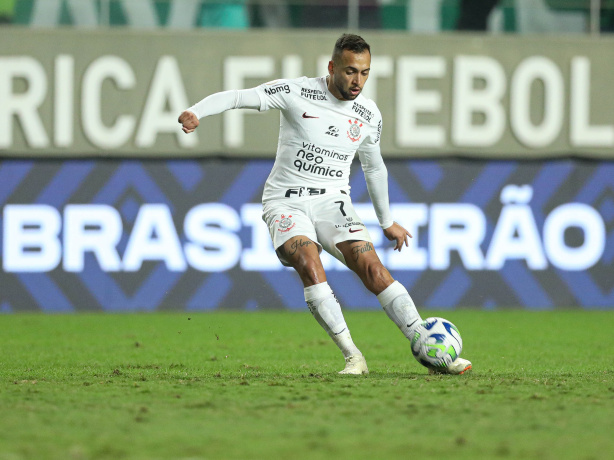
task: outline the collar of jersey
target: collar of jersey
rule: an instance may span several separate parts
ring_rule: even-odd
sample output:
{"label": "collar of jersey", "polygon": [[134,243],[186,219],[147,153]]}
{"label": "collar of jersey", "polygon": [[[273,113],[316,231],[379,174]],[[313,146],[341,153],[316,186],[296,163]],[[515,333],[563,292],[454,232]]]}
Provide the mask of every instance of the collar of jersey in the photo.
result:
{"label": "collar of jersey", "polygon": [[[322,83],[328,96],[330,100],[335,102],[341,104],[353,103],[356,99],[351,101],[341,100],[337,98],[332,94],[328,88],[327,81],[327,76],[326,75],[320,78],[322,78]],[[360,97],[361,93],[360,95],[357,97]]]}

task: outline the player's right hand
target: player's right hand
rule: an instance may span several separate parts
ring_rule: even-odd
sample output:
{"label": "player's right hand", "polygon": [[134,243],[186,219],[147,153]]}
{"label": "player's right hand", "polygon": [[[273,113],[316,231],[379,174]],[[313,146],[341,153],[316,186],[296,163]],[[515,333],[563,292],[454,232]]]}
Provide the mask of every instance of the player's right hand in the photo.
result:
{"label": "player's right hand", "polygon": [[182,112],[178,119],[178,123],[182,124],[182,129],[184,133],[190,133],[194,132],[199,125],[199,121],[197,116],[193,112],[187,111]]}

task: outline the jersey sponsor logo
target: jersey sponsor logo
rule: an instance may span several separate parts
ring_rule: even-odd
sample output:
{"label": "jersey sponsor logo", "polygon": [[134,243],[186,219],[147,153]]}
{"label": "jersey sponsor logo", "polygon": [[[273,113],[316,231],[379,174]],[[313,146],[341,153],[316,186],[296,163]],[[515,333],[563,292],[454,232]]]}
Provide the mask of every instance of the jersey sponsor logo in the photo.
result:
{"label": "jersey sponsor logo", "polygon": [[270,96],[276,94],[280,92],[284,92],[288,94],[290,93],[290,86],[287,84],[278,84],[278,85],[270,87],[271,88],[265,88],[264,91],[266,94]]}
{"label": "jersey sponsor logo", "polygon": [[307,119],[309,119],[320,118],[316,116],[307,115],[307,112],[305,112],[302,114],[302,118]]}
{"label": "jersey sponsor logo", "polygon": [[378,123],[376,136],[375,143],[379,143],[381,137],[382,125],[382,120],[380,119]]}
{"label": "jersey sponsor logo", "polygon": [[355,101],[352,107],[352,110],[362,117],[368,122],[370,122],[373,116],[373,113],[367,109],[362,105],[357,103]]}
{"label": "jersey sponsor logo", "polygon": [[332,126],[329,126],[325,134],[335,137],[338,137],[339,135],[339,128],[331,125]]}
{"label": "jersey sponsor logo", "polygon": [[302,142],[302,149],[297,150],[296,158],[293,163],[294,167],[300,172],[304,172],[314,174],[320,176],[342,178],[344,174],[343,169],[337,169],[325,164],[326,157],[347,162],[351,162],[353,155],[347,154],[341,154],[334,151],[322,148],[312,143]]}
{"label": "jersey sponsor logo", "polygon": [[[351,158],[349,154],[342,154],[335,152],[335,149],[331,150],[324,148],[318,146],[312,143],[306,142],[302,142],[302,149],[297,152],[297,156],[301,155],[305,158],[305,151],[313,152],[319,155],[323,155],[337,160],[346,161]],[[320,163],[323,161],[319,158],[315,158],[316,163]],[[306,158],[311,160],[314,158]]]}
{"label": "jersey sponsor logo", "polygon": [[350,118],[350,121],[349,119],[350,127],[347,132],[348,137],[352,142],[356,142],[360,140],[361,136],[361,130],[360,128],[364,125],[355,119],[353,122]]}
{"label": "jersey sponsor logo", "polygon": [[[320,165],[317,161],[315,162],[304,161],[300,159],[296,159],[293,164],[298,171],[308,172],[316,175],[328,177],[335,177],[339,178],[343,177],[343,171],[326,166]],[[317,157],[321,159],[323,157]]]}
{"label": "jersey sponsor logo", "polygon": [[306,88],[301,88],[301,97],[311,100],[323,101],[328,99],[327,98],[324,91]]}
{"label": "jersey sponsor logo", "polygon": [[281,214],[281,220],[276,220],[275,222],[279,224],[278,227],[278,231],[282,232],[282,233],[290,231],[296,224],[296,223],[292,221],[292,215],[288,215],[287,217],[283,214]]}
{"label": "jersey sponsor logo", "polygon": [[290,188],[286,190],[285,197],[288,198],[292,196],[292,195],[296,195],[300,197],[308,195],[310,196],[317,195],[321,195],[326,192],[326,188],[303,187],[293,187],[295,188]]}

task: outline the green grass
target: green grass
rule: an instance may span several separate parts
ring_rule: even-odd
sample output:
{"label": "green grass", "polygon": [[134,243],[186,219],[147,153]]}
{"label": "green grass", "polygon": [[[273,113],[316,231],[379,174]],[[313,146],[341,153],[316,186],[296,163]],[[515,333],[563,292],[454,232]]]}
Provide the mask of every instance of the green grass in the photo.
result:
{"label": "green grass", "polygon": [[402,459],[411,458],[500,459],[611,459],[614,451],[614,312],[488,312],[463,310],[422,314],[450,318],[459,328],[466,344],[462,355],[474,361],[474,372],[461,376],[429,376],[411,357],[407,341],[382,312],[348,312],[346,316],[356,343],[366,356],[371,372],[368,376],[338,376],[344,364],[340,353],[308,313],[244,313],[105,315],[5,315],[0,318],[0,460],[41,459]]}

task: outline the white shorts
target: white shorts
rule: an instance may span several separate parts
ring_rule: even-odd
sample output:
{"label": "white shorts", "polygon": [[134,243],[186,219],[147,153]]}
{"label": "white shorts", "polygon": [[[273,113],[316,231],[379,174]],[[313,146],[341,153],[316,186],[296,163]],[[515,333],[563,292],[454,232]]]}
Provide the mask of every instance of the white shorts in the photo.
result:
{"label": "white shorts", "polygon": [[263,219],[267,224],[273,244],[279,258],[283,265],[289,266],[288,261],[283,258],[277,250],[288,240],[299,235],[305,236],[317,244],[319,252],[323,249],[345,264],[344,257],[336,246],[340,242],[355,240],[372,242],[371,238],[366,227],[356,213],[352,204],[350,196],[342,192],[336,191],[331,193],[319,195],[305,199],[283,199],[267,201],[263,206]]}

